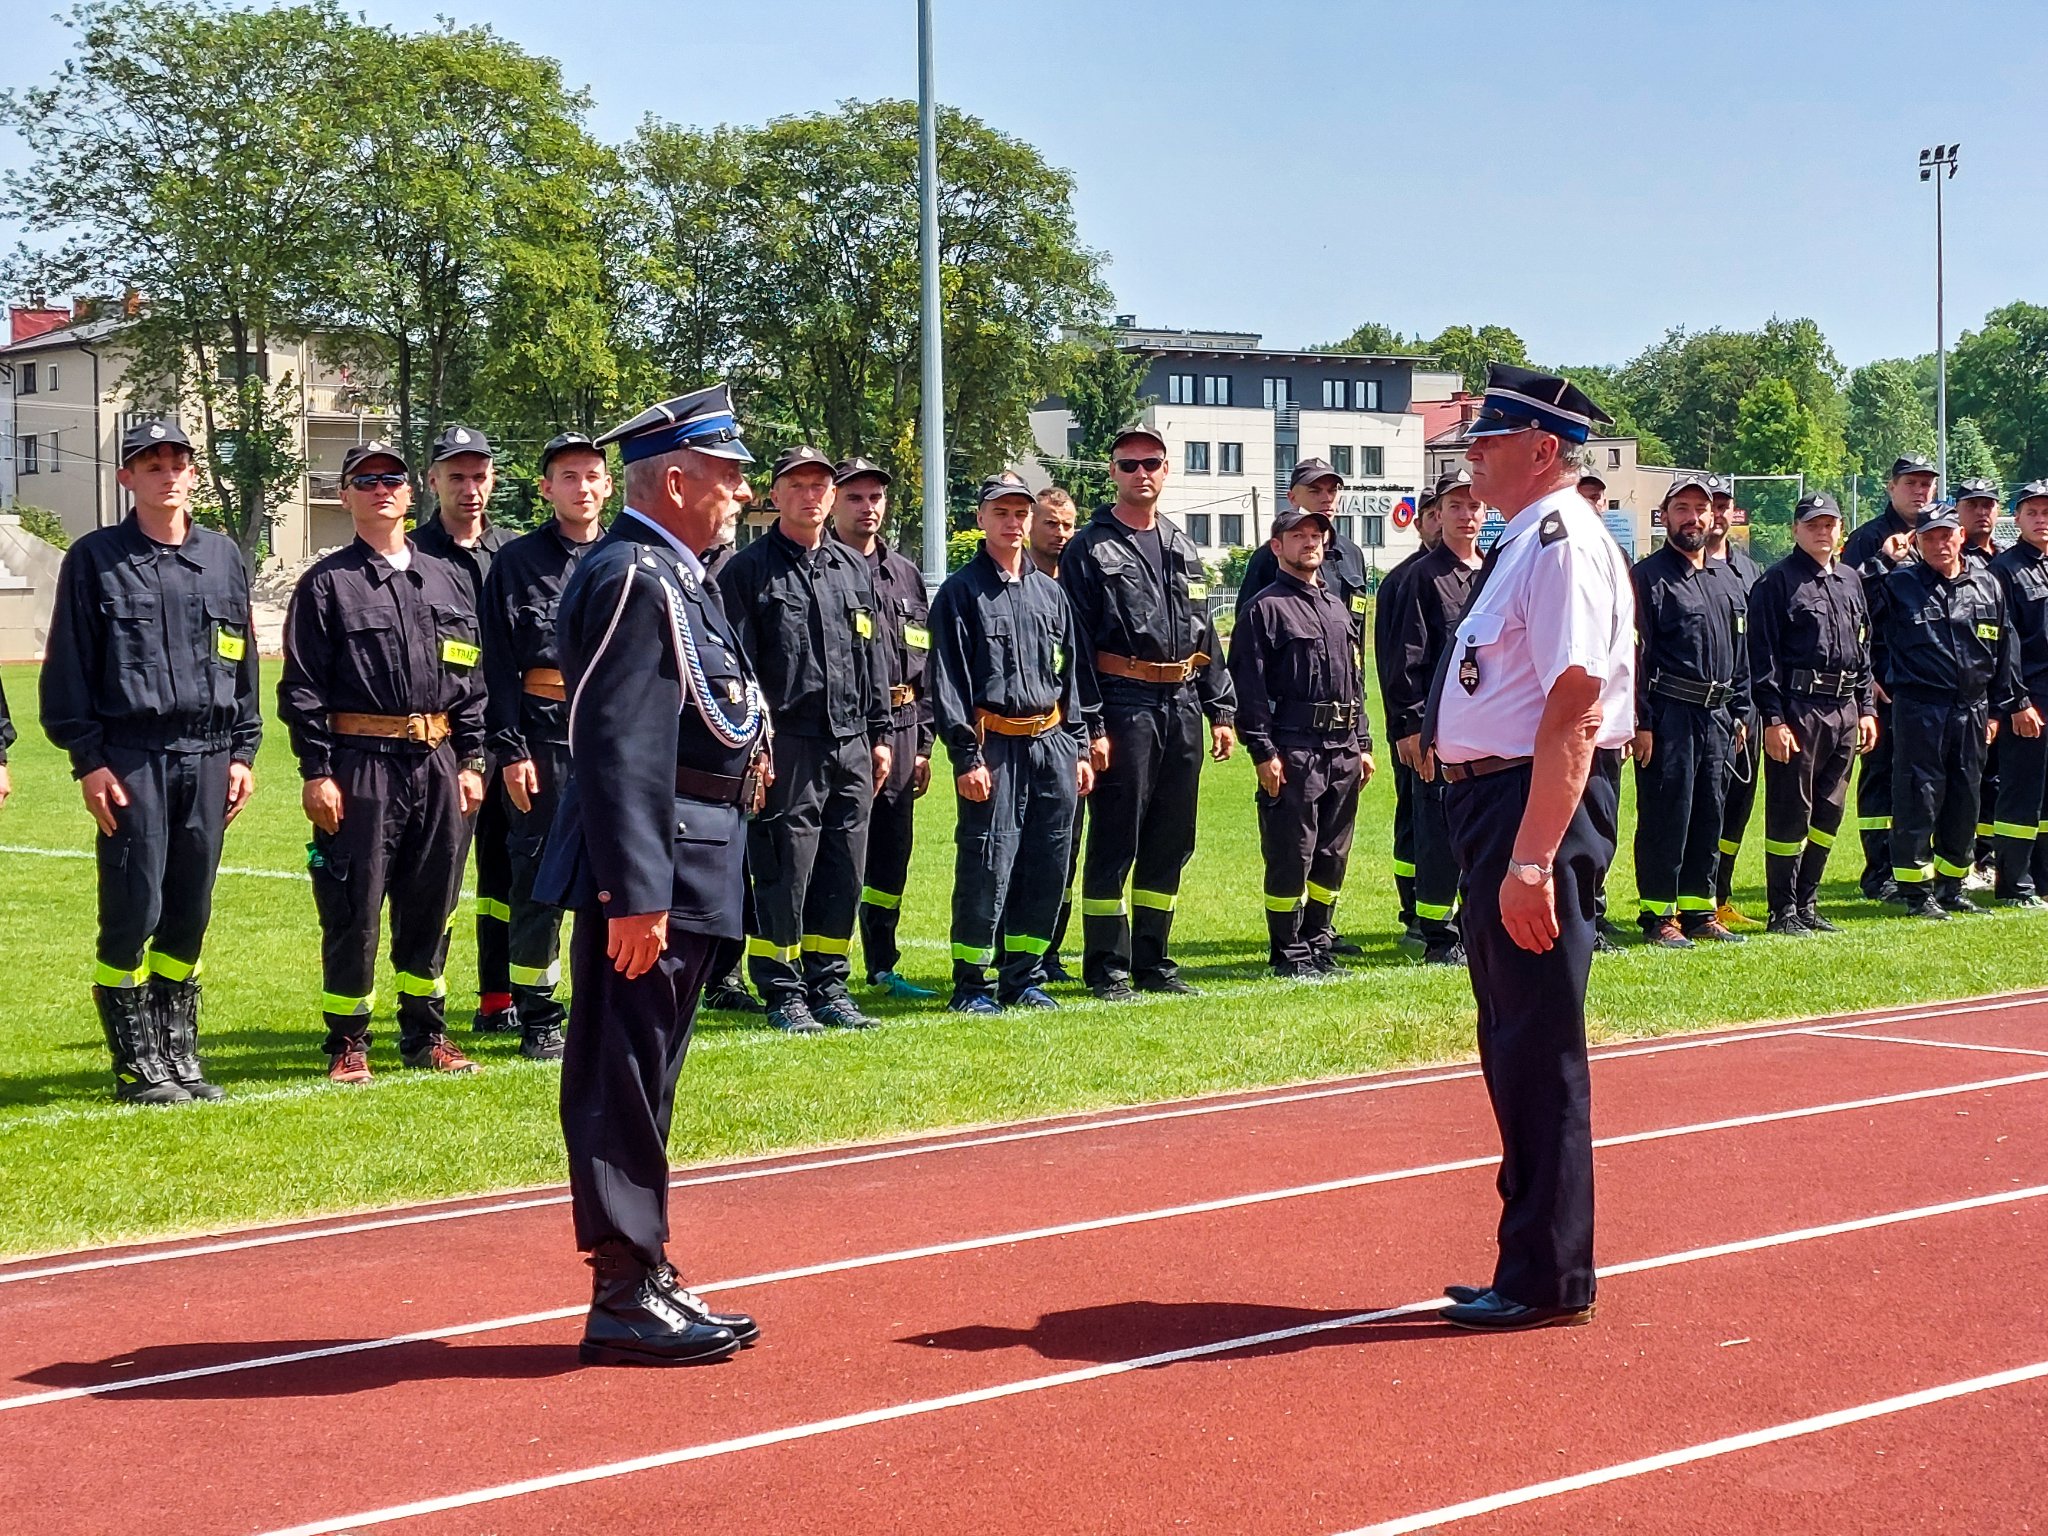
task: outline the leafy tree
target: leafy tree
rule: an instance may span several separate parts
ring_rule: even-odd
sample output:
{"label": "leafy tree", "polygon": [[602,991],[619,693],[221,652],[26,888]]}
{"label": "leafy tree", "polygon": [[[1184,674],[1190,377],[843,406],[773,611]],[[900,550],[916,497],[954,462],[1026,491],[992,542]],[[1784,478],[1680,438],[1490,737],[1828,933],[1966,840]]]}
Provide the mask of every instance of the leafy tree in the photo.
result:
{"label": "leafy tree", "polygon": [[1447,370],[1462,373],[1466,390],[1476,393],[1484,390],[1490,363],[1498,362],[1529,367],[1530,362],[1524,342],[1514,331],[1506,327],[1491,325],[1476,327],[1453,325],[1440,332],[1431,342],[1417,349],[1422,354],[1436,357]]}
{"label": "leafy tree", "polygon": [[1727,457],[1727,467],[1740,474],[1771,475],[1804,474],[1811,483],[1829,480],[1835,465],[1823,430],[1812,410],[1801,401],[1790,381],[1772,375],[1761,380],[1744,395],[1737,410],[1735,442]]}
{"label": "leafy tree", "polygon": [[1741,402],[1767,376],[1786,381],[1815,427],[1814,455],[1829,479],[1838,472],[1847,413],[1840,397],[1841,367],[1817,326],[1809,320],[1773,319],[1757,332],[1712,330],[1692,334],[1677,327],[1622,368],[1615,378],[1638,423],[1665,441],[1677,462],[1717,469],[1732,468]]}
{"label": "leafy tree", "polygon": [[1909,360],[1893,359],[1870,362],[1852,373],[1846,393],[1849,470],[1882,478],[1896,459],[1909,452],[1933,454],[1935,436],[1932,412],[1923,401],[1913,365]]}
{"label": "leafy tree", "polygon": [[1114,500],[1115,488],[1105,468],[1114,436],[1138,417],[1145,403],[1139,391],[1147,366],[1145,357],[1105,343],[1096,347],[1075,365],[1065,397],[1076,426],[1070,460],[1047,465],[1055,481],[1073,496],[1084,518],[1093,507]]}
{"label": "leafy tree", "polygon": [[2021,302],[1992,311],[1979,331],[1966,331],[1956,344],[1949,375],[1952,416],[1972,417],[2017,480],[2028,481],[2048,474],[2048,307]]}
{"label": "leafy tree", "polygon": [[1396,328],[1374,321],[1366,321],[1342,340],[1315,347],[1309,350],[1372,356],[1403,356],[1424,355],[1427,351],[1420,337],[1408,339]]}
{"label": "leafy tree", "polygon": [[1973,418],[1965,417],[1950,422],[1947,460],[1948,486],[1944,488],[1945,494],[1954,495],[1953,487],[1965,479],[1983,477],[2002,482],[2004,478],[1998,458],[1979,425]]}
{"label": "leafy tree", "polygon": [[1619,370],[1607,365],[1558,368],[1559,375],[1572,381],[1614,420],[1614,426],[1599,429],[1606,435],[1636,438],[1638,463],[1667,464],[1672,462],[1670,448],[1656,433],[1639,421],[1618,378]]}
{"label": "leafy tree", "polygon": [[161,410],[193,409],[202,420],[202,499],[218,524],[251,554],[305,467],[297,449],[298,382],[268,375],[268,349],[306,335],[314,302],[333,269],[344,201],[344,155],[353,81],[364,31],[326,0],[260,11],[235,10],[214,0],[172,5],[150,0],[88,0],[69,13],[76,48],[48,88],[0,92],[0,108],[28,143],[30,163],[3,178],[9,201],[28,231],[58,237],[42,255],[17,254],[8,275],[16,284],[126,292],[139,297],[112,312],[140,406]]}

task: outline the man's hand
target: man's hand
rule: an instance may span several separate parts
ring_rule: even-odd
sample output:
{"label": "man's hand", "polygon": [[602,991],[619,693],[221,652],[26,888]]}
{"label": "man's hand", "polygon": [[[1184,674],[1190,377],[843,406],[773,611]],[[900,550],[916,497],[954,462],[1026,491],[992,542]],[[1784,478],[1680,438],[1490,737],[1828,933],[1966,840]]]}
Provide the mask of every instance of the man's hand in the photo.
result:
{"label": "man's hand", "polygon": [[1279,756],[1256,763],[1256,772],[1259,785],[1268,798],[1277,798],[1285,781],[1284,763]]}
{"label": "man's hand", "polygon": [[316,828],[330,835],[337,833],[344,816],[343,798],[337,782],[332,776],[307,780],[302,787],[302,806],[306,815]]}
{"label": "man's hand", "polygon": [[1858,720],[1857,731],[1857,754],[1862,755],[1874,750],[1878,743],[1879,731],[1879,722],[1875,715],[1861,715]]}
{"label": "man's hand", "polygon": [[986,764],[980,764],[956,776],[956,785],[959,795],[964,799],[978,803],[987,801],[992,793],[992,777]]}
{"label": "man's hand", "polygon": [[1361,768],[1362,772],[1361,787],[1368,785],[1371,781],[1375,772],[1375,764],[1372,754],[1368,752],[1361,754]]}
{"label": "man's hand", "polygon": [[1739,720],[1735,723],[1734,736],[1734,751],[1738,754],[1743,752],[1746,745],[1748,728],[1746,720]]}
{"label": "man's hand", "polygon": [[892,760],[892,749],[887,743],[878,743],[872,749],[874,788],[878,794],[882,791],[889,776]]}
{"label": "man's hand", "polygon": [[1420,775],[1422,771],[1423,748],[1421,734],[1417,732],[1397,739],[1395,743],[1396,756],[1398,761]]}
{"label": "man's hand", "polygon": [[2020,737],[2031,740],[2041,736],[2043,728],[2043,718],[2039,710],[2030,703],[2011,716],[2014,731]]}
{"label": "man's hand", "polygon": [[1088,758],[1097,776],[1106,771],[1110,764],[1110,740],[1105,734],[1094,738],[1089,743]]}
{"label": "man's hand", "polygon": [[0,805],[4,805],[11,793],[11,783],[7,766],[0,763]]}
{"label": "man's hand", "polygon": [[1095,782],[1095,770],[1085,755],[1077,760],[1077,792],[1080,797],[1085,797],[1092,793]]}
{"label": "man's hand", "polygon": [[1985,742],[1987,747],[1996,742],[2000,728],[2000,722],[1995,718],[1990,718],[1985,729]]}
{"label": "man's hand", "polygon": [[230,824],[245,807],[255,790],[255,784],[252,766],[239,762],[230,763],[225,819]]}
{"label": "man's hand", "polygon": [[1905,533],[1894,533],[1885,540],[1882,547],[1884,554],[1895,564],[1906,559],[1909,549],[1909,535]]}
{"label": "man's hand", "polygon": [[467,817],[475,813],[483,802],[485,790],[482,774],[465,768],[458,773],[460,815]]}
{"label": "man's hand", "polygon": [[1549,875],[1538,885],[1526,885],[1511,872],[1502,881],[1499,898],[1503,926],[1517,946],[1533,953],[1544,953],[1551,949],[1559,934],[1555,905],[1554,881]]}
{"label": "man's hand", "polygon": [[1228,760],[1234,750],[1236,739],[1234,728],[1228,725],[1219,724],[1212,726],[1212,758],[1219,762]]}
{"label": "man's hand", "polygon": [[80,782],[84,803],[103,835],[113,836],[119,824],[114,807],[126,807],[130,802],[125,788],[111,769],[103,767],[90,771]]}
{"label": "man's hand", "polygon": [[617,971],[629,980],[637,979],[653,967],[667,947],[668,913],[656,913],[608,918],[607,953]]}
{"label": "man's hand", "polygon": [[535,763],[530,759],[506,763],[501,770],[501,779],[508,797],[521,814],[530,814],[534,798],[539,794],[538,772]]}
{"label": "man's hand", "polygon": [[1769,759],[1784,765],[1800,750],[1794,733],[1788,725],[1778,723],[1765,726],[1763,746]]}
{"label": "man's hand", "polygon": [[1883,704],[1888,704],[1892,702],[1891,696],[1886,688],[1880,683],[1873,680],[1872,686],[1874,696],[1877,702]]}
{"label": "man's hand", "polygon": [[1647,767],[1651,760],[1654,744],[1652,731],[1638,729],[1634,734],[1632,745],[1632,753],[1636,762],[1641,766]]}
{"label": "man's hand", "polygon": [[911,787],[914,798],[921,797],[928,791],[931,778],[931,761],[929,756],[918,756],[914,761],[911,778]]}
{"label": "man's hand", "polygon": [[766,751],[756,753],[750,766],[757,776],[752,801],[748,809],[749,814],[757,816],[764,810],[769,790],[774,778],[772,755]]}

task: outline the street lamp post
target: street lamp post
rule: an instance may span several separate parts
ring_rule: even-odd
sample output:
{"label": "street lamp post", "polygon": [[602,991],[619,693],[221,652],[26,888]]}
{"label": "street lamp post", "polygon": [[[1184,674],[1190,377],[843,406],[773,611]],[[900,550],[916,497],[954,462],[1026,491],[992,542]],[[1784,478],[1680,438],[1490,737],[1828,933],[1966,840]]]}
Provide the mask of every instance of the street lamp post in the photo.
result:
{"label": "street lamp post", "polygon": [[937,107],[934,84],[933,0],[919,0],[919,164],[922,374],[921,379],[922,468],[924,507],[924,574],[928,585],[935,586],[945,578],[947,563],[947,480],[943,422],[942,335],[936,133]]}
{"label": "street lamp post", "polygon": [[1937,474],[1942,496],[1948,495],[1946,354],[1944,302],[1945,294],[1943,207],[1942,182],[1953,177],[1958,167],[1959,144],[1949,143],[1921,150],[1919,156],[1919,179],[1923,182],[1933,181],[1936,193],[1937,259]]}

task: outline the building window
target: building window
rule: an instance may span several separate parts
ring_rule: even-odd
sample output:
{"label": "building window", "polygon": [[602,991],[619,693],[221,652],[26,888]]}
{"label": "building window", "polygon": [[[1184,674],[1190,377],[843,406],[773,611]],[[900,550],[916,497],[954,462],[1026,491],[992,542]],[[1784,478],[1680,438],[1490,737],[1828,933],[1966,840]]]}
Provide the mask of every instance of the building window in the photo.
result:
{"label": "building window", "polygon": [[1292,403],[1291,380],[1285,377],[1268,377],[1263,380],[1263,403],[1265,408],[1272,409]]}
{"label": "building window", "polygon": [[1620,510],[1621,504],[1620,499],[1610,499],[1607,504],[1609,510]]}
{"label": "building window", "polygon": [[1219,515],[1220,540],[1222,545],[1230,547],[1241,547],[1244,542],[1244,516],[1240,513],[1228,513]]}
{"label": "building window", "polygon": [[1205,405],[1226,407],[1231,405],[1231,379],[1228,375],[1220,376],[1211,375],[1202,377],[1202,403]]}
{"label": "building window", "polygon": [[1621,450],[1617,448],[1608,448],[1607,453],[1607,463],[1609,468],[1620,468],[1622,461]]}
{"label": "building window", "polygon": [[1348,403],[1349,393],[1349,383],[1343,380],[1324,380],[1321,384],[1323,409],[1345,409]]}
{"label": "building window", "polygon": [[1353,384],[1353,398],[1354,408],[1361,411],[1376,411],[1380,410],[1381,389],[1380,380],[1359,380]]}
{"label": "building window", "polygon": [[1188,514],[1184,519],[1186,532],[1191,541],[1199,547],[1211,547],[1211,519],[1208,513]]}
{"label": "building window", "polygon": [[61,464],[62,452],[58,433],[52,431],[49,435],[46,457],[48,461],[46,472],[52,474],[61,473]]}
{"label": "building window", "polygon": [[54,362],[47,364],[45,390],[52,393],[58,392],[59,387],[59,376],[58,365]]}
{"label": "building window", "polygon": [[1276,476],[1290,476],[1298,461],[1298,446],[1289,442],[1275,445],[1275,462]]}
{"label": "building window", "polygon": [[1196,376],[1191,374],[1171,374],[1168,379],[1168,398],[1170,404],[1186,405],[1195,403]]}
{"label": "building window", "polygon": [[1366,445],[1361,447],[1361,476],[1367,478],[1377,478],[1384,475],[1384,448],[1378,445]]}
{"label": "building window", "polygon": [[38,393],[38,365],[32,361],[21,364],[19,387],[17,392],[20,396]]}
{"label": "building window", "polygon": [[19,436],[17,450],[18,472],[23,475],[39,473],[37,438],[32,434]]}
{"label": "building window", "polygon": [[1385,538],[1386,518],[1381,515],[1367,515],[1363,518],[1364,536],[1360,542],[1365,547],[1376,548],[1385,547]]}
{"label": "building window", "polygon": [[1353,456],[1352,449],[1349,445],[1331,446],[1329,451],[1331,465],[1338,475],[1348,480],[1353,475]]}
{"label": "building window", "polygon": [[1188,441],[1185,446],[1185,471],[1190,474],[1206,474],[1210,472],[1210,444],[1205,441]]}
{"label": "building window", "polygon": [[1218,443],[1218,473],[1225,475],[1243,475],[1243,444],[1234,442]]}
{"label": "building window", "polygon": [[1336,524],[1337,531],[1343,538],[1355,540],[1356,520],[1353,516],[1347,515],[1337,517]]}

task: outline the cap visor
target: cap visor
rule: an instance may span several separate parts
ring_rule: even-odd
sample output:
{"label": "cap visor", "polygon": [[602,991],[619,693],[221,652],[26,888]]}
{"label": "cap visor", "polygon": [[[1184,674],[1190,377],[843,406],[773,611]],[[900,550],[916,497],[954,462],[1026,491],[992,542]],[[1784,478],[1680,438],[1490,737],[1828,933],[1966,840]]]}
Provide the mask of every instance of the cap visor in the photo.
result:
{"label": "cap visor", "polygon": [[1476,421],[1465,428],[1465,437],[1470,438],[1511,435],[1539,429],[1534,422],[1499,422],[1489,423]]}
{"label": "cap visor", "polygon": [[756,462],[755,457],[743,443],[736,441],[701,447],[687,442],[678,445],[708,456],[744,463]]}

